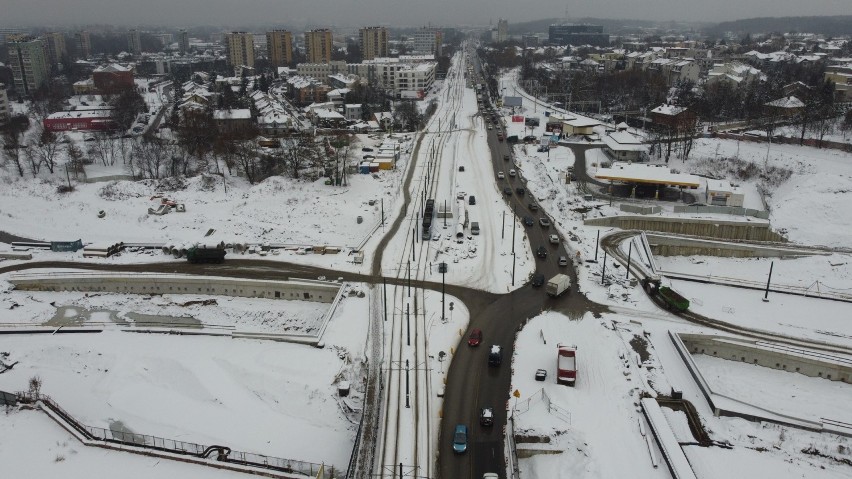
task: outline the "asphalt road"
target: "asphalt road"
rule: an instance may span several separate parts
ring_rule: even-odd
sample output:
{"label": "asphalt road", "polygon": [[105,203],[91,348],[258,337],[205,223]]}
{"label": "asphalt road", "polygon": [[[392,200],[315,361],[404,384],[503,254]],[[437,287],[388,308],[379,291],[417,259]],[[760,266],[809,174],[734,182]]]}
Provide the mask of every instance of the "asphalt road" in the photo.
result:
{"label": "asphalt road", "polygon": [[[548,235],[558,233],[554,227],[543,228],[537,220],[544,215],[541,211],[532,212],[527,205],[535,199],[528,193],[522,197],[513,190],[520,186],[525,186],[523,178],[508,176],[508,170],[514,167],[514,160],[504,161],[504,155],[512,153],[509,145],[498,140],[496,127],[488,135],[495,178],[501,190],[505,187],[511,187],[514,194],[504,197],[519,217],[530,216],[535,219],[535,225],[526,229],[533,250],[543,244],[548,252],[547,259],[537,259],[536,271],[549,278],[558,273],[568,273],[572,279],[571,293],[557,298],[548,297],[542,288],[534,288],[528,284],[508,294],[497,296],[481,310],[466,304],[471,313],[469,329],[477,328],[483,330],[483,341],[480,347],[468,347],[465,341],[459,346],[448,370],[438,450],[437,478],[481,478],[485,472],[499,472],[504,470],[503,427],[506,423],[507,408],[511,383],[511,360],[515,335],[527,320],[546,310],[554,310],[578,319],[587,312],[604,312],[606,308],[590,301],[577,290],[576,272],[573,266],[559,267],[557,263],[558,256],[566,256],[571,260],[561,241],[558,245],[549,244]],[[464,454],[454,454],[451,447],[453,431],[457,424],[466,424],[469,429],[468,451]],[[503,365],[489,368],[487,361],[490,345],[500,345],[503,350]],[[482,407],[494,407],[494,426],[484,427],[479,425],[479,413]],[[505,179],[496,179],[498,170],[507,172]]]}

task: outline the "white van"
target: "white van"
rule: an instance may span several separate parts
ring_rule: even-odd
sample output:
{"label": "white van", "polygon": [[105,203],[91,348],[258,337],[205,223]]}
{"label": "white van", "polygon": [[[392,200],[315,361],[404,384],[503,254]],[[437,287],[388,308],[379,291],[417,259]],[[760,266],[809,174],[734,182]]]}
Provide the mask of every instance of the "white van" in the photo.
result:
{"label": "white van", "polygon": [[478,222],[471,222],[471,233],[474,235],[478,235],[480,234],[480,230]]}

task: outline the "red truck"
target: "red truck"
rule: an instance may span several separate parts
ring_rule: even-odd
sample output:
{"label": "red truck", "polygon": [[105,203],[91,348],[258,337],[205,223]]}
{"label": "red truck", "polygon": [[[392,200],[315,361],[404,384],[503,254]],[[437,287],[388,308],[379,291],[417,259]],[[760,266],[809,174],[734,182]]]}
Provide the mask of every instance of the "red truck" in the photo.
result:
{"label": "red truck", "polygon": [[576,381],[577,366],[576,359],[576,354],[577,348],[573,346],[564,346],[560,344],[557,347],[558,352],[557,361],[557,384],[565,384],[570,386],[574,386]]}

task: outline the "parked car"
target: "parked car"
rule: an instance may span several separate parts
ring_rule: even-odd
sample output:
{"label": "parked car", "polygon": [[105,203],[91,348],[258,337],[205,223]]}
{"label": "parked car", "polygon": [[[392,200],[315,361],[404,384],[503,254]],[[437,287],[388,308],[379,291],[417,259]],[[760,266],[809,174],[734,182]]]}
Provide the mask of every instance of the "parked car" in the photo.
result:
{"label": "parked car", "polygon": [[465,171],[465,167],[463,166],[459,166],[458,170],[459,172],[463,172]]}
{"label": "parked car", "polygon": [[560,267],[567,266],[568,264],[568,262],[567,257],[563,256],[560,256],[558,260],[558,264]]}
{"label": "parked car", "polygon": [[516,193],[521,196],[525,195],[525,188],[521,187],[517,187],[519,188],[516,188]]}
{"label": "parked car", "polygon": [[523,224],[528,227],[530,227],[534,225],[534,221],[531,217],[527,216],[524,216],[522,220]]}
{"label": "parked car", "polygon": [[472,330],[469,336],[468,343],[469,346],[473,347],[477,346],[481,343],[482,339],[482,331],[477,328]]}
{"label": "parked car", "polygon": [[467,426],[462,424],[458,424],[455,428],[453,439],[452,447],[454,452],[460,454],[466,452],[467,448],[468,432]]}
{"label": "parked car", "polygon": [[469,198],[469,205],[474,205],[476,204],[476,200],[474,195],[470,195]]}
{"label": "parked car", "polygon": [[528,204],[528,208],[532,211],[538,211],[539,207],[536,203],[531,202],[529,203]]}
{"label": "parked car", "polygon": [[552,244],[559,244],[560,242],[558,235],[554,234],[550,234],[549,237],[549,242]]}
{"label": "parked car", "polygon": [[510,169],[509,172],[509,176],[511,177],[515,177],[516,175],[516,170],[514,169]]}
{"label": "parked car", "polygon": [[537,369],[534,377],[536,381],[545,381],[547,376],[547,371],[544,369]]}
{"label": "parked car", "polygon": [[362,150],[364,152],[370,152],[374,151],[373,148],[365,147],[363,147]]}
{"label": "parked car", "polygon": [[490,407],[486,407],[481,409],[480,416],[480,425],[483,426],[488,427],[493,425],[494,417],[493,409]]}
{"label": "parked car", "polygon": [[551,224],[551,222],[549,218],[547,217],[541,217],[539,221],[541,226],[544,227],[549,227]]}
{"label": "parked car", "polygon": [[504,179],[505,177],[505,176],[504,172],[500,171],[497,174],[498,179]]}
{"label": "parked car", "polygon": [[509,187],[505,187],[503,191],[505,195],[509,196],[512,195],[512,189]]}
{"label": "parked car", "polygon": [[545,275],[541,273],[537,273],[532,276],[531,283],[532,287],[540,287],[544,284],[545,280]]}
{"label": "parked car", "polygon": [[543,246],[539,246],[536,251],[536,256],[541,259],[545,259],[547,256],[547,249]]}

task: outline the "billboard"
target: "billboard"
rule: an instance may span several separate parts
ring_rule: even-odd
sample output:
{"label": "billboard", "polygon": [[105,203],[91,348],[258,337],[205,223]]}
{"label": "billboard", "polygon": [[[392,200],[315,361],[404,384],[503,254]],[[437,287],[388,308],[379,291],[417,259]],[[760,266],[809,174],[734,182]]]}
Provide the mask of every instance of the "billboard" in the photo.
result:
{"label": "billboard", "polygon": [[505,96],[503,99],[504,106],[509,107],[522,107],[522,97],[516,96]]}
{"label": "billboard", "polygon": [[524,122],[525,118],[523,115],[513,115],[512,118],[512,122]]}

